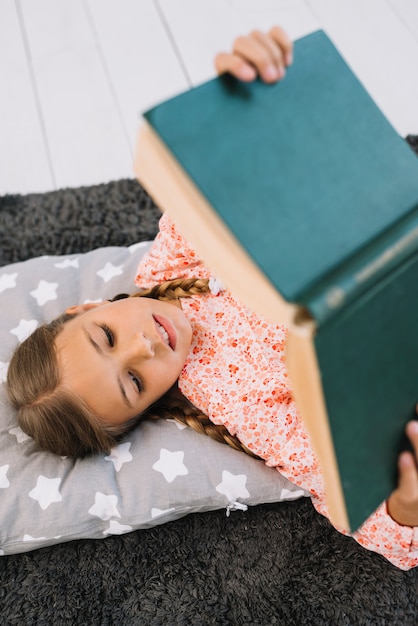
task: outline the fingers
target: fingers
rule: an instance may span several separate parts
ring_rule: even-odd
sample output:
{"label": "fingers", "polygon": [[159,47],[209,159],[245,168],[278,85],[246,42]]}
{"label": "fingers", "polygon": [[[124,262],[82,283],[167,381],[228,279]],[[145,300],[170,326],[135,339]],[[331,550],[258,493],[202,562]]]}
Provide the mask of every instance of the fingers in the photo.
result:
{"label": "fingers", "polygon": [[414,452],[414,454],[410,452],[403,452],[399,458],[399,488],[404,498],[413,500],[418,498],[418,469],[417,465],[418,455],[418,422],[414,420],[408,423],[406,428],[406,432],[411,442]]}
{"label": "fingers", "polygon": [[268,83],[273,83],[285,76],[286,68],[293,61],[293,44],[283,29],[275,25],[267,34],[257,30],[247,36],[239,37],[235,40],[232,53],[220,53],[215,60],[215,64],[218,74],[229,72],[239,79],[248,82],[254,80],[258,74],[262,80]]}
{"label": "fingers", "polygon": [[410,452],[403,452],[399,458],[399,476],[398,487],[402,495],[402,498],[406,501],[414,501],[418,496],[418,480],[417,469],[414,457]]}
{"label": "fingers", "polygon": [[287,34],[282,28],[278,26],[274,26],[269,33],[270,35],[276,42],[280,47],[283,52],[284,56],[285,65],[290,66],[293,61],[293,42]]}
{"label": "fingers", "polygon": [[284,77],[285,73],[285,67],[284,54],[280,46],[273,37],[260,31],[253,31],[249,37],[239,37],[235,42],[233,50],[234,54],[252,65],[260,76],[265,82],[272,83]]}
{"label": "fingers", "polygon": [[250,82],[256,79],[257,72],[255,68],[238,55],[234,55],[229,53],[219,53],[215,59],[215,65],[218,75],[229,73],[244,82]]}
{"label": "fingers", "polygon": [[418,459],[418,421],[416,420],[412,420],[407,424],[406,431],[407,435],[409,438],[414,449],[415,454]]}
{"label": "fingers", "polygon": [[406,432],[411,442],[414,452],[403,452],[399,457],[398,465],[399,471],[398,487],[390,496],[387,502],[388,512],[395,521],[400,524],[406,526],[414,527],[418,525],[418,421],[414,420],[407,424]]}

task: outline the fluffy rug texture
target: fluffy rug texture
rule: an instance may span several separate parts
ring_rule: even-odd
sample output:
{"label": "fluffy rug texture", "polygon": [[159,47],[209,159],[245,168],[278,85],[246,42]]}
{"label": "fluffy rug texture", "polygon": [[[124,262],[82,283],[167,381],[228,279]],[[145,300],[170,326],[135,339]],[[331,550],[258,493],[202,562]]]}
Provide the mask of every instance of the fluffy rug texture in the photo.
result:
{"label": "fluffy rug texture", "polygon": [[[363,549],[352,540],[337,533],[326,520],[315,512],[308,499],[294,502],[260,506],[226,517],[225,510],[193,515],[152,529],[100,540],[77,541],[25,554],[0,557],[0,625],[6,625],[160,625],[316,625],[418,625],[418,571],[402,572],[390,565],[384,558]],[[0,199],[0,265],[44,254],[68,254],[107,245],[125,245],[153,237],[157,230],[158,210],[134,180],[123,180],[99,186],[23,196],[6,196]]]}

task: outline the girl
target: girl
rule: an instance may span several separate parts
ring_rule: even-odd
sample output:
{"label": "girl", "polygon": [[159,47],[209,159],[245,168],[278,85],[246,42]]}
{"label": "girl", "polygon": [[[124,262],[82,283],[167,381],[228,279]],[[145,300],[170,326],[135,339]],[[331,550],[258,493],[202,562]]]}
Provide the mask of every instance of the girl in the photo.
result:
{"label": "girl", "polygon": [[[141,291],[132,297],[118,296],[112,302],[91,303],[70,307],[62,317],[36,330],[15,352],[8,370],[9,395],[18,412],[20,427],[43,447],[58,454],[79,456],[94,451],[108,451],[129,428],[145,417],[158,417],[167,413],[199,430],[262,459],[311,494],[314,505],[320,513],[327,515],[321,472],[293,399],[284,362],[286,328],[268,323],[242,305],[215,280],[167,216],[160,220],[160,231],[148,255],[141,261],[135,282]],[[364,546],[382,554],[400,568],[407,569],[418,565],[418,422],[411,422],[407,430],[416,454],[401,454],[399,487],[353,536]],[[281,28],[275,27],[267,34],[257,32],[236,41],[232,53],[218,55],[216,62],[218,72],[229,71],[242,80],[252,80],[258,75],[268,83],[281,79],[292,60],[292,44]]]}

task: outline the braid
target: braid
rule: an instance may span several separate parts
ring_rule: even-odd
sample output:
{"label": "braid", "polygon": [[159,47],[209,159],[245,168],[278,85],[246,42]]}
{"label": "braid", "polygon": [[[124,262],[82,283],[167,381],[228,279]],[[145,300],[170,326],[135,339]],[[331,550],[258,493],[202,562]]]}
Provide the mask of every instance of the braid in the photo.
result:
{"label": "braid", "polygon": [[197,432],[208,436],[216,441],[226,444],[238,451],[243,452],[252,457],[259,458],[235,437],[229,433],[225,426],[212,423],[205,414],[198,412],[197,410],[195,414],[187,415],[179,409],[175,408],[171,413],[175,420],[190,427]]}
{"label": "braid", "polygon": [[170,419],[174,419],[178,422],[191,428],[197,432],[208,436],[214,440],[228,445],[236,450],[243,452],[253,457],[259,458],[253,453],[234,436],[229,433],[225,426],[212,423],[206,415],[200,411],[183,396],[177,387],[173,387],[165,396],[151,406],[142,416],[145,419],[157,419],[161,418]]}
{"label": "braid", "polygon": [[136,297],[146,297],[161,300],[171,300],[197,295],[205,294],[209,292],[209,280],[201,278],[192,278],[184,279],[180,278],[154,285],[153,287],[143,290],[133,296]]}
{"label": "braid", "polygon": [[185,279],[180,278],[156,284],[150,288],[143,289],[139,292],[130,295],[126,293],[119,293],[110,300],[112,302],[130,297],[145,297],[162,301],[175,300],[184,297],[189,297],[195,295],[202,295],[210,292],[209,279],[197,278],[193,278]]}

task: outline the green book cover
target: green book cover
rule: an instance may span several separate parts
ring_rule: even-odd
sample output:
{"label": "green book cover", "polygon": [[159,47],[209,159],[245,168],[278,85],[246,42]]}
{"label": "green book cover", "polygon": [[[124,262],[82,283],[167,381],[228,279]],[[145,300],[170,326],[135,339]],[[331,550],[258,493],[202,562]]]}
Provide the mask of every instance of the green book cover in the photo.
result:
{"label": "green book cover", "polygon": [[157,106],[144,115],[186,173],[256,263],[287,301],[298,303],[308,310],[318,325],[315,344],[351,527],[356,528],[395,487],[397,449],[404,425],[413,414],[418,366],[418,330],[414,325],[414,313],[418,305],[414,280],[418,275],[416,251],[418,247],[418,161],[403,139],[399,137],[325,34],[320,30],[295,42],[295,60],[283,81],[270,86],[258,81],[247,85],[227,76],[215,79]]}

